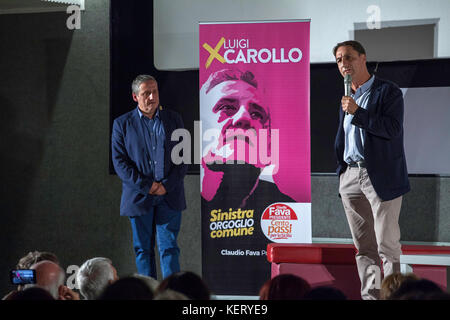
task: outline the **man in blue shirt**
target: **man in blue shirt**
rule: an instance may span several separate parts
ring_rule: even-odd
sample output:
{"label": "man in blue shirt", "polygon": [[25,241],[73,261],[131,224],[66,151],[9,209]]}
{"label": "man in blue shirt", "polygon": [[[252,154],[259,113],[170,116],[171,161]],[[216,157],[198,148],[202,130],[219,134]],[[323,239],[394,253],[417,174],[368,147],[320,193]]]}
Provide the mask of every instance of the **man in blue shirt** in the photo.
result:
{"label": "man in blue shirt", "polygon": [[340,122],[335,142],[335,151],[338,163],[337,173],[340,179],[339,191],[357,252],[356,261],[361,282],[361,294],[363,299],[379,299],[379,288],[376,288],[374,281],[379,274],[381,257],[385,277],[400,270],[399,260],[401,252],[399,218],[402,196],[410,190],[403,143],[403,117],[404,109],[402,92],[395,84],[369,74],[366,65],[366,53],[361,44],[355,41],[346,41],[335,45],[333,52],[340,72],[343,77],[349,73],[352,78],[352,94],[341,98]]}
{"label": "man in blue shirt", "polygon": [[137,273],[157,278],[155,258],[155,238],[158,245],[161,269],[163,279],[173,273],[180,271],[177,238],[181,223],[181,211],[186,208],[184,189],[184,179],[187,169],[187,164],[174,164],[171,159],[171,152],[177,142],[171,140],[172,132],[183,127],[183,121],[178,113],[160,107],[158,85],[154,77],[147,75],[140,75],[132,82],[132,98],[138,105],[135,109],[115,119],[113,124],[112,141],[112,160],[117,174],[122,181],[123,188],[120,209],[120,215],[129,217],[133,234],[133,243],[136,257]]}

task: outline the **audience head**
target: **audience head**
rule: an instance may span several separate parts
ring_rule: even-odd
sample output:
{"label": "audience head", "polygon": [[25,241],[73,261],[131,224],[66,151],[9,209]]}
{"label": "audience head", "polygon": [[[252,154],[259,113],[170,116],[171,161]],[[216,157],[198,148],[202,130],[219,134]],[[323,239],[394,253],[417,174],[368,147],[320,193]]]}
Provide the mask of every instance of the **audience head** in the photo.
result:
{"label": "audience head", "polygon": [[51,261],[45,260],[32,265],[29,269],[34,269],[36,272],[36,284],[28,284],[23,287],[26,289],[33,287],[39,287],[44,289],[48,291],[55,300],[59,299],[60,292],[63,288],[65,283],[65,273],[63,269],[57,264]]}
{"label": "audience head", "polygon": [[59,265],[59,261],[55,254],[54,254],[50,252],[41,251],[43,252],[37,251],[33,251],[31,252],[27,252],[29,253],[21,258],[16,266],[16,269],[30,269],[32,265],[45,260],[54,262],[55,263]]}
{"label": "audience head", "polygon": [[26,301],[33,301],[31,300],[38,301],[50,301],[55,300],[53,296],[46,290],[42,288],[38,287],[31,287],[20,291],[16,291],[9,295],[7,299],[5,300]]}
{"label": "audience head", "polygon": [[261,300],[299,300],[303,299],[306,294],[311,288],[308,282],[302,278],[298,276],[291,274],[281,274],[267,281],[261,288],[259,294]]}
{"label": "audience head", "polygon": [[404,274],[397,272],[399,273],[394,273],[384,278],[381,284],[380,295],[381,300],[388,300],[392,294],[394,292],[399,288],[404,281],[409,280],[417,280],[419,279],[416,275],[412,273]]}
{"label": "audience head", "polygon": [[152,292],[156,292],[157,289],[160,283],[160,282],[152,277],[144,275],[139,274],[135,273],[137,274],[133,274],[132,276],[142,280],[147,284],[152,291]]}
{"label": "audience head", "polygon": [[201,277],[194,273],[189,271],[183,271],[174,273],[164,279],[160,284],[157,290],[158,293],[160,293],[167,289],[170,289],[181,293],[191,300],[210,300],[211,293],[205,282],[203,281]]}
{"label": "audience head", "polygon": [[99,297],[100,295],[107,286],[112,283],[118,279],[116,270],[112,264],[111,260],[106,258],[100,257],[96,257],[85,261],[78,271],[76,278],[81,294],[88,300],[93,300]]}
{"label": "audience head", "polygon": [[158,292],[154,298],[154,300],[190,300],[187,296],[179,292],[169,289],[165,289],[164,291]]}
{"label": "audience head", "polygon": [[[40,251],[30,251],[24,256],[19,260],[16,266],[16,269],[30,269],[32,265],[45,260],[51,261],[59,265],[59,261],[55,254],[51,253],[52,252]],[[23,285],[18,285],[17,290],[21,290],[23,289]]]}
{"label": "audience head", "polygon": [[321,287],[316,287],[312,289],[305,295],[304,299],[307,300],[345,300],[347,299],[343,292],[336,288],[327,286],[319,286]]}
{"label": "audience head", "polygon": [[407,279],[402,283],[398,289],[391,294],[389,300],[425,300],[427,296],[442,294],[443,292],[439,286],[430,280],[424,279],[414,280],[416,279]]}
{"label": "audience head", "polygon": [[106,288],[103,292],[99,297],[98,300],[152,300],[154,296],[152,291],[148,285],[141,279],[134,277],[126,277],[120,279],[109,285]]}
{"label": "audience head", "polygon": [[424,294],[422,299],[420,300],[450,300],[450,293],[448,293],[443,291],[441,292],[436,292],[425,294]]}

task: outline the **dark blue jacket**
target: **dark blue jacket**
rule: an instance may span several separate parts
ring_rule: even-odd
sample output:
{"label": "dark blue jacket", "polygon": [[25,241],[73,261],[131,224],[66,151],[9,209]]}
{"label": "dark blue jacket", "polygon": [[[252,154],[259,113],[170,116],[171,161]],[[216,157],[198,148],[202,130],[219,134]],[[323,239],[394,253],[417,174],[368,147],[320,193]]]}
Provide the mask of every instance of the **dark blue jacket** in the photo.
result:
{"label": "dark blue jacket", "polygon": [[[398,86],[392,82],[375,77],[371,89],[371,93],[366,109],[358,108],[351,123],[363,129],[364,141],[364,156],[369,177],[376,192],[383,201],[391,200],[404,194],[410,190],[403,140],[403,128],[404,106],[402,93]],[[337,172],[338,176],[347,169],[347,165],[343,159],[345,143],[345,135],[343,127],[344,113],[341,107],[339,125],[335,143],[335,151],[338,162]]]}
{"label": "dark blue jacket", "polygon": [[[122,181],[122,193],[120,211],[120,216],[140,216],[148,213],[153,203],[153,196],[148,193],[154,181],[152,170],[149,162],[150,156],[147,150],[143,133],[144,128],[136,108],[114,120],[112,134],[112,161],[117,174]],[[160,108],[159,114],[165,130],[164,176],[162,182],[167,192],[164,196],[168,204],[172,209],[181,211],[185,209],[186,205],[184,189],[184,176],[186,175],[187,165],[183,164],[175,165],[171,160],[171,153],[173,148],[179,141],[171,141],[171,137],[174,130],[184,127],[183,122],[179,114],[173,111]]]}

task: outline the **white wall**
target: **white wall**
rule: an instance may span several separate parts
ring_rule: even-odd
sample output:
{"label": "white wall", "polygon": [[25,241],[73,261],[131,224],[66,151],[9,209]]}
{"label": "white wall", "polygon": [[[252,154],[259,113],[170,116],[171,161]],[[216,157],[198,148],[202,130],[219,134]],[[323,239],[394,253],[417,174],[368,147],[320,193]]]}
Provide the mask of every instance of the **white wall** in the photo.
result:
{"label": "white wall", "polygon": [[381,27],[403,26],[437,22],[437,26],[435,38],[435,57],[450,57],[450,0],[339,0],[207,0],[154,0],[155,64],[158,69],[169,70],[198,68],[198,22],[207,21],[283,20],[288,19],[311,19],[311,62],[329,62],[334,61],[331,51],[336,42],[352,39],[354,30],[364,28],[373,12],[367,13],[368,7],[372,5],[378,6],[380,10]]}

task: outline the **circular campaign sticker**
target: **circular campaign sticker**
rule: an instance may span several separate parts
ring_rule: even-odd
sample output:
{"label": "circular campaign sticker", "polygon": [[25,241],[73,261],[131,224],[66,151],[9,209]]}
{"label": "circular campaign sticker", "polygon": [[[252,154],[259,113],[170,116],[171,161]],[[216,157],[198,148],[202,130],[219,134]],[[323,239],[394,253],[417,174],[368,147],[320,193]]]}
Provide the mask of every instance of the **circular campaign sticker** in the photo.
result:
{"label": "circular campaign sticker", "polygon": [[298,218],[294,210],[289,206],[285,204],[281,203],[274,203],[266,208],[261,217],[261,227],[263,232],[268,239],[275,242],[291,242],[295,238],[294,234],[297,228]]}

